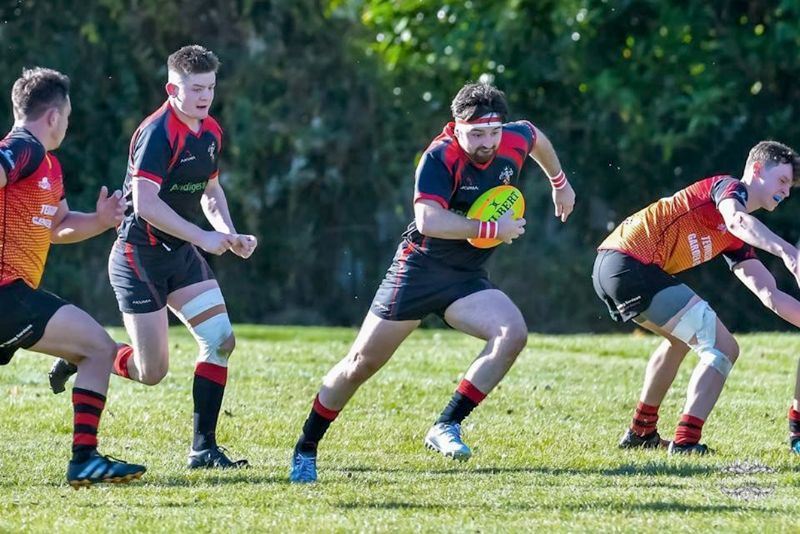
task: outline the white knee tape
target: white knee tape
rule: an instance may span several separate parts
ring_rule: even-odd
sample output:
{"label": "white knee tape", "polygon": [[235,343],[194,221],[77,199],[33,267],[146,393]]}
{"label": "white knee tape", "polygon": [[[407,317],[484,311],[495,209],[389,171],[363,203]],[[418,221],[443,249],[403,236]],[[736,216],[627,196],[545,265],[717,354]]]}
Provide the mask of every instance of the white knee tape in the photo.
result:
{"label": "white knee tape", "polygon": [[230,354],[226,351],[219,350],[223,344],[233,333],[232,327],[227,313],[222,313],[210,318],[191,329],[200,347],[200,352],[198,357],[198,361],[206,362],[223,367],[227,367]]}
{"label": "white knee tape", "polygon": [[713,368],[721,374],[725,378],[727,378],[732,368],[733,364],[727,356],[718,350],[712,348],[710,349],[706,349],[699,353],[700,359],[701,362]]}
{"label": "white knee tape", "polygon": [[[213,316],[199,324],[188,327],[197,341],[200,348],[198,362],[206,362],[223,367],[227,367],[229,352],[219,350],[228,338],[234,334],[232,328],[228,314],[223,312]],[[216,306],[224,305],[224,300],[220,288],[214,288],[199,295],[185,304],[177,313],[181,320],[188,325],[193,318]]]}
{"label": "white knee tape", "polygon": [[180,309],[178,314],[184,322],[215,306],[225,303],[221,291],[218,287],[206,291],[202,293],[188,302]]}
{"label": "white knee tape", "polygon": [[[686,343],[700,355],[704,349],[713,349],[716,341],[716,314],[706,301],[702,300],[694,304],[681,318],[676,325],[671,333],[676,337]],[[690,343],[694,337],[696,343]]]}
{"label": "white knee tape", "polygon": [[[733,364],[727,356],[715,348],[716,336],[716,314],[706,301],[701,300],[689,309],[680,319],[672,332],[674,336],[688,344],[699,356],[701,362],[713,368],[726,378],[732,369]],[[691,343],[694,337],[695,342]]]}

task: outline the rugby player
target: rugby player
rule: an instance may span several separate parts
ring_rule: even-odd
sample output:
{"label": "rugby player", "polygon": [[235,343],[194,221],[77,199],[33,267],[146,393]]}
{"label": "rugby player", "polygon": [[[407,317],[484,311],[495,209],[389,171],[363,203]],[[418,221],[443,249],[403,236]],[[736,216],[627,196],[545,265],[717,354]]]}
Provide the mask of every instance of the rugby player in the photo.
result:
{"label": "rugby player", "polygon": [[[600,244],[592,275],[595,290],[615,321],[632,321],[665,338],[649,359],[641,394],[630,425],[618,445],[623,448],[657,448],[667,445],[670,454],[706,454],[709,448],[700,442],[704,425],[739,354],[739,346],[710,305],[674,275],[722,255],[733,273],[768,308],[789,322],[800,327],[800,303],[777,288],[774,277],[758,258],[755,248],[779,257],[792,275],[800,282],[800,268],[797,249],[770,230],[750,213],[763,209],[771,212],[790,195],[790,190],[800,177],[800,163],[794,150],[776,141],[764,141],[751,148],[741,180],[725,174],[706,178],[650,205],[627,218]],[[658,410],[690,348],[698,354],[699,361],[692,374],[683,411],[672,442],[662,440],[657,430]],[[796,398],[790,411],[794,435],[791,446],[800,450],[800,407]]]}
{"label": "rugby player", "polygon": [[[186,325],[196,339],[199,349],[193,380],[193,437],[188,459],[188,468],[231,468],[247,466],[247,460],[232,461],[216,442],[216,429],[226,384],[229,358],[235,346],[235,338],[221,290],[210,267],[197,249],[220,256],[229,250],[243,258],[249,258],[257,246],[256,237],[237,233],[230,216],[225,195],[219,181],[218,161],[222,145],[222,129],[208,111],[214,98],[219,61],[214,53],[198,45],[189,45],[178,50],[168,57],[167,101],[141,123],[132,137],[123,194],[128,206],[109,259],[109,275],[132,346],[121,345],[116,353],[114,371],[117,375],[149,385],[158,384],[168,372],[168,308]],[[64,361],[50,372],[60,380],[65,380],[72,370]],[[201,208],[214,230],[205,230],[194,224]]]}
{"label": "rugby player", "polygon": [[105,405],[110,373],[116,352],[116,345],[103,328],[84,311],[53,294],[39,288],[51,243],[75,243],[95,236],[120,223],[125,205],[118,190],[109,196],[105,185],[101,189],[94,214],[71,211],[65,197],[62,170],[58,159],[51,152],[60,146],[65,136],[71,111],[69,94],[70,80],[66,75],[51,69],[38,67],[25,70],[13,85],[12,100],[15,122],[13,128],[0,142],[0,310],[0,365],[7,365],[19,348],[63,358],[70,362],[77,374],[72,392],[74,415],[72,454],[67,470],[67,480],[75,489],[100,482],[123,483],[140,477],[146,470],[142,465],[131,464],[100,454],[97,450],[97,436],[100,419]]}
{"label": "rugby player", "polygon": [[575,196],[549,140],[530,121],[505,122],[508,111],[505,95],[493,86],[481,83],[465,85],[454,98],[451,108],[455,121],[448,123],[423,154],[415,174],[414,218],[404,235],[349,354],[326,374],[293,452],[290,481],[311,483],[317,479],[316,463],[318,442],[358,388],[388,361],[405,338],[418,327],[424,317],[434,312],[454,328],[486,341],[486,345],[469,368],[446,407],[425,436],[424,445],[440,454],[463,461],[471,457],[471,450],[461,439],[461,423],[504,377],[527,342],[527,326],[517,306],[489,280],[483,266],[494,250],[473,247],[466,239],[477,237],[496,237],[508,244],[524,233],[525,219],[512,219],[510,210],[496,222],[482,222],[464,217],[473,202],[485,191],[503,184],[516,185],[527,155],[533,157],[551,180],[555,215],[565,222],[573,209]]}

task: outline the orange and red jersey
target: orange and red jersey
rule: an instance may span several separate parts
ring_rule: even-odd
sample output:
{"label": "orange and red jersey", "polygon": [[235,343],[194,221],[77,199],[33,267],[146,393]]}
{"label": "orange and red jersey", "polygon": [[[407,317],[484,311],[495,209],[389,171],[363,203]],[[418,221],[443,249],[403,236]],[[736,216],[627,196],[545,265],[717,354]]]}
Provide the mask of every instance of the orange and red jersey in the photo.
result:
{"label": "orange and red jersey", "polygon": [[721,201],[731,197],[745,207],[748,195],[745,185],[739,180],[730,176],[721,175],[703,179],[679,191],[672,196],[661,199],[625,219],[599,246],[599,250],[607,249],[620,251],[646,264],[655,264],[669,274],[674,274],[696,266],[722,254],[730,265],[756,257],[754,248],[728,232],[726,225],[718,207]]}
{"label": "orange and red jersey", "polygon": [[29,132],[23,128],[15,127],[0,143],[0,161],[7,178],[6,186],[0,189],[0,286],[8,284],[19,278],[34,289],[40,284],[51,242],[51,227],[60,202],[64,197],[63,177],[61,167],[56,157],[48,153],[42,144]]}

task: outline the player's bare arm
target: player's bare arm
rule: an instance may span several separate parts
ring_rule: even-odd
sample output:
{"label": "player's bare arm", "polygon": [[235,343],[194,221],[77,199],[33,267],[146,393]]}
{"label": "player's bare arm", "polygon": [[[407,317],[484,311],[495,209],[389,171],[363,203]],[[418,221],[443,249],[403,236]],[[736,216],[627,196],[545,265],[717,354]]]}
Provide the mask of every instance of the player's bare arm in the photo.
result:
{"label": "player's bare arm", "polygon": [[798,263],[798,252],[795,247],[773,232],[757,218],[746,212],[745,207],[735,199],[730,198],[720,201],[718,209],[722,215],[729,232],[746,243],[781,258],[787,268],[800,283],[800,263]]}
{"label": "player's bare arm", "polygon": [[565,222],[574,209],[575,199],[575,193],[564,175],[560,162],[550,140],[535,125],[536,141],[530,153],[531,157],[535,160],[550,179],[552,187],[552,198],[555,210],[554,215]]}
{"label": "player's bare arm", "polygon": [[766,267],[757,259],[748,259],[736,265],[733,271],[739,280],[753,293],[757,296],[763,305],[794,326],[800,327],[800,303],[793,297],[777,288],[774,277]]}
{"label": "player's bare arm", "polygon": [[7,183],[7,179],[6,174],[4,169],[0,165],[0,188],[4,188]]}
{"label": "player's bare arm", "polygon": [[[426,199],[418,199],[414,205],[416,227],[425,236],[443,239],[467,239],[477,237],[479,230],[480,222],[447,210],[435,201]],[[498,233],[497,238],[509,244],[525,232],[524,227],[526,222],[524,218],[512,219],[513,213],[510,209],[498,221]]]}
{"label": "player's bare arm", "polygon": [[201,199],[201,205],[206,218],[217,231],[230,234],[234,237],[235,241],[231,247],[231,251],[237,255],[245,259],[250,257],[254,251],[257,245],[257,239],[252,235],[238,234],[235,229],[230,215],[225,194],[218,178],[208,181]]}
{"label": "player's bare arm", "polygon": [[119,224],[124,217],[125,205],[121,191],[117,190],[110,195],[106,186],[102,186],[96,204],[96,211],[92,213],[83,213],[70,210],[66,199],[62,200],[55,215],[51,232],[51,244],[66,244],[79,242],[95,236]]}
{"label": "player's bare arm", "polygon": [[158,196],[159,186],[151,181],[144,179],[134,179],[132,187],[134,212],[158,229],[169,234],[197,245],[205,251],[213,254],[220,255],[227,251],[232,245],[234,241],[233,236],[216,231],[207,231],[181,217]]}

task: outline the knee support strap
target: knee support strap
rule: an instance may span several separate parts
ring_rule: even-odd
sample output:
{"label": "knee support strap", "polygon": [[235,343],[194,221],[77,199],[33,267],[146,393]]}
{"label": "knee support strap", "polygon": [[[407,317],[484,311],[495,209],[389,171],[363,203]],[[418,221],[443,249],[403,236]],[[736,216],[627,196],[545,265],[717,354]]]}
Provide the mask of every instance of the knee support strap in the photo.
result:
{"label": "knee support strap", "polygon": [[[727,377],[733,365],[730,359],[715,347],[716,337],[716,314],[706,301],[702,300],[694,304],[681,318],[673,329],[672,334],[692,348],[699,356],[701,362],[712,367],[720,373],[723,377]],[[694,338],[695,342],[691,343]]]}
{"label": "knee support strap", "polygon": [[185,304],[177,313],[179,317],[188,327],[197,341],[200,348],[198,362],[206,362],[223,367],[227,367],[230,351],[223,346],[233,335],[233,330],[225,306],[223,297],[219,288],[214,288],[199,295]]}

